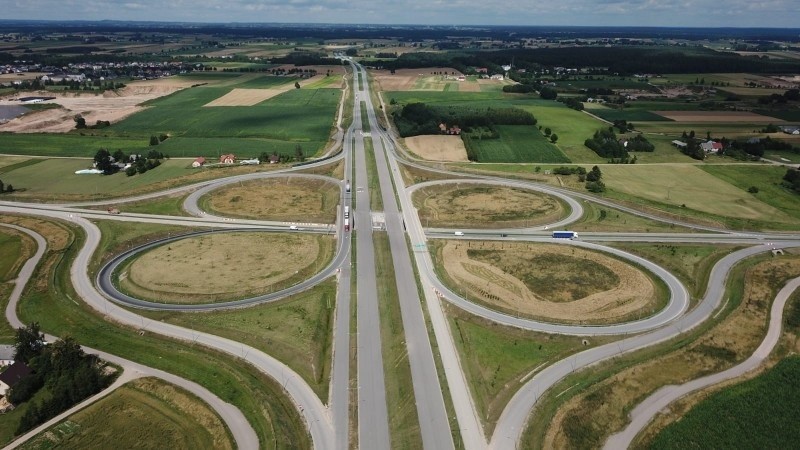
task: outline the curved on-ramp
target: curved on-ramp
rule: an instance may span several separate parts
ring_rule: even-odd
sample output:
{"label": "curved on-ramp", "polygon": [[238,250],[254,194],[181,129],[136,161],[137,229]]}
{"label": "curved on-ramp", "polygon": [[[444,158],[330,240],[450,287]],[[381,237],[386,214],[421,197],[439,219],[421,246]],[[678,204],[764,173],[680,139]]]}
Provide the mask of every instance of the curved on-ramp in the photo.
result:
{"label": "curved on-ramp", "polygon": [[[105,360],[123,367],[125,377],[105,390],[25,434],[14,441],[6,448],[15,448],[56,422],[100,399],[124,383],[122,382],[142,376],[154,376],[187,390],[200,398],[219,414],[231,433],[238,449],[257,449],[259,444],[257,435],[244,416],[237,408],[223,400],[199,384],[160,370],[148,367],[111,354],[83,346],[85,352],[95,354]],[[5,317],[14,328],[25,327],[16,312],[21,295],[44,254],[47,244],[43,236],[32,230],[17,225],[0,223],[0,227],[10,228],[26,234],[36,241],[36,252],[24,264],[20,270],[5,311]],[[49,341],[56,340],[54,336],[45,336]]]}

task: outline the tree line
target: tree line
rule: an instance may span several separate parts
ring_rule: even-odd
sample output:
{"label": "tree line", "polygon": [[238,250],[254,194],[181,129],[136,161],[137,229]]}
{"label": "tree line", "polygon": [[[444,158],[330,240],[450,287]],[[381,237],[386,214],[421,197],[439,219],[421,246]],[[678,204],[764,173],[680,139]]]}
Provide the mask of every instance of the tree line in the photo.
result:
{"label": "tree line", "polygon": [[17,405],[28,401],[45,386],[51,395],[31,404],[21,418],[15,433],[17,435],[24,433],[55,416],[110,385],[114,375],[107,375],[105,371],[106,364],[95,355],[87,355],[76,341],[69,336],[46,345],[38,323],[33,323],[28,326],[17,330],[15,340],[15,361],[25,363],[34,371],[18,382],[7,394],[7,398],[12,404]]}
{"label": "tree line", "polygon": [[409,103],[393,113],[394,121],[401,136],[406,137],[425,134],[440,134],[440,124],[451,125],[457,125],[464,130],[468,131],[476,127],[485,127],[493,130],[493,125],[536,125],[537,119],[530,113],[521,109],[512,107],[508,108],[449,106],[431,106],[424,103]]}

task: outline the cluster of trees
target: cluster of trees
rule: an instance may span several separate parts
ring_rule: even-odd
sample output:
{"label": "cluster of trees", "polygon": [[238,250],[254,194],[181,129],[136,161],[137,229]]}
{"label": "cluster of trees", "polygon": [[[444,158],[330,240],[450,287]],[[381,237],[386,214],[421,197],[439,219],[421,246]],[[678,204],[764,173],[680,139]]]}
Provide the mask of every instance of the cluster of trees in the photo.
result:
{"label": "cluster of trees", "polygon": [[14,188],[11,184],[10,184],[6,186],[0,179],[0,193],[13,193],[15,189]]}
{"label": "cluster of trees", "polygon": [[164,154],[156,150],[152,149],[148,152],[146,158],[139,154],[126,155],[122,150],[117,150],[113,155],[106,149],[99,149],[94,158],[95,167],[103,172],[104,175],[110,175],[116,173],[121,169],[120,164],[125,165],[130,162],[130,167],[126,168],[125,172],[127,176],[131,176],[144,173],[151,169],[158,167],[161,163],[161,159],[165,158]]}
{"label": "cluster of trees", "polygon": [[655,149],[654,145],[647,140],[643,135],[637,135],[627,140],[627,144],[626,149],[631,152],[653,152]]}
{"label": "cluster of trees", "polygon": [[607,158],[621,159],[630,157],[624,145],[620,143],[616,135],[613,130],[613,126],[606,129],[601,129],[595,132],[592,138],[586,139],[584,143],[586,147],[592,150],[600,156]]}
{"label": "cluster of trees", "polygon": [[634,130],[635,127],[634,127],[633,123],[628,123],[626,120],[623,119],[619,120],[614,120],[613,123],[613,127],[618,129],[620,133],[626,133],[626,132]]}
{"label": "cluster of trees", "polygon": [[602,179],[602,173],[597,165],[595,166],[586,174],[585,179],[586,181],[585,188],[591,192],[598,193],[605,191],[605,185]]}
{"label": "cluster of trees", "polygon": [[405,137],[426,134],[438,134],[440,131],[439,127],[441,123],[457,125],[463,130],[468,131],[473,128],[478,127],[490,128],[495,125],[536,125],[536,118],[528,112],[518,108],[496,108],[488,107],[484,108],[447,106],[441,107],[433,107],[423,103],[411,103],[392,114],[400,136]]}
{"label": "cluster of trees", "polygon": [[774,93],[768,96],[761,97],[758,99],[758,103],[766,105],[775,103],[780,104],[784,104],[790,101],[800,101],[800,90],[795,88],[787,90],[784,94],[780,94]]}
{"label": "cluster of trees", "polygon": [[556,100],[564,104],[568,107],[575,110],[579,111],[583,111],[584,107],[583,103],[579,98],[573,97],[562,97]]}
{"label": "cluster of trees", "polygon": [[42,388],[46,386],[52,395],[30,406],[21,418],[15,434],[19,435],[35,427],[103,389],[111,383],[113,377],[105,373],[105,364],[95,355],[86,355],[78,343],[71,336],[61,339],[49,345],[45,345],[44,337],[37,322],[17,330],[15,341],[15,361],[23,362],[33,369],[32,373],[18,382],[8,393],[7,398],[13,404],[17,405],[28,401]]}
{"label": "cluster of trees", "polygon": [[800,148],[794,147],[789,143],[784,141],[773,139],[766,137],[767,138],[742,141],[740,140],[729,141],[723,138],[723,143],[725,148],[724,153],[729,156],[736,157],[739,159],[754,159],[763,157],[766,151],[770,150],[779,151],[787,151],[796,153],[800,153]]}
{"label": "cluster of trees", "polygon": [[789,188],[793,190],[798,193],[800,193],[800,170],[789,168],[783,178],[785,185]]}
{"label": "cluster of trees", "polygon": [[556,100],[558,96],[557,91],[553,88],[545,86],[540,88],[539,91],[540,98],[547,100]]}
{"label": "cluster of trees", "polygon": [[260,153],[258,159],[262,162],[268,162],[272,159],[276,159],[279,163],[298,162],[305,162],[305,155],[302,146],[296,144],[295,149],[293,155],[278,154],[275,150],[271,153],[265,152]]}
{"label": "cluster of trees", "polygon": [[149,142],[149,145],[152,146],[158,145],[170,137],[166,134],[161,133],[159,136],[151,135]]}
{"label": "cluster of trees", "polygon": [[95,124],[91,126],[87,125],[85,118],[80,114],[74,116],[73,119],[75,123],[75,129],[99,129],[108,127],[111,125],[110,121],[97,120]]}

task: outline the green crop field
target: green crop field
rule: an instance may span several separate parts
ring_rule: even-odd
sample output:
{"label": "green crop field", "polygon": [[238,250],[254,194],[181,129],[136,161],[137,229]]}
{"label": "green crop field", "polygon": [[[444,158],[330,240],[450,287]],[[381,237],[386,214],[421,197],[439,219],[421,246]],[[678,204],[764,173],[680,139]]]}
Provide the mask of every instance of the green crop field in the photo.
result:
{"label": "green crop field", "polygon": [[754,133],[759,134],[760,130],[764,128],[765,124],[729,123],[691,122],[637,122],[635,125],[637,130],[647,133],[663,134],[675,137],[680,137],[684,131],[688,132],[694,130],[699,137],[704,138],[707,132],[710,132],[713,138],[729,137],[752,136]]}
{"label": "green crop field", "polygon": [[778,119],[786,121],[795,122],[800,122],[800,109],[788,110],[779,110],[757,109],[752,111],[753,112]]}
{"label": "green crop field", "polygon": [[149,141],[149,136],[133,137],[126,137],[110,136],[103,131],[87,131],[85,136],[73,132],[65,134],[18,134],[4,133],[0,134],[0,153],[26,155],[83,157],[92,158],[99,148],[109,148],[112,152],[118,149],[128,152],[139,152],[146,151]]}
{"label": "green crop field", "polygon": [[291,77],[268,76],[264,75],[238,83],[235,87],[238,88],[254,89],[271,88],[295,82],[299,78]]}
{"label": "green crop field", "polygon": [[500,135],[499,139],[487,139],[483,140],[471,139],[471,144],[475,150],[478,162],[523,162],[546,163],[565,163],[570,161],[557,147],[549,142],[535,126],[509,125],[501,125],[496,127]]}
{"label": "green crop field", "polygon": [[650,449],[723,448],[779,449],[784,448],[794,448],[800,440],[800,429],[797,425],[797,406],[800,401],[800,357],[794,356],[782,361],[766,374],[716,393],[696,406],[677,422],[668,426],[653,439]]}
{"label": "green crop field", "polygon": [[584,145],[584,141],[592,136],[595,131],[608,125],[584,113],[569,108],[560,103],[552,101],[540,101],[536,103],[518,105],[524,109],[530,111],[538,120],[538,125],[551,128],[559,137],[557,145],[570,161],[577,163],[594,163],[606,161]]}

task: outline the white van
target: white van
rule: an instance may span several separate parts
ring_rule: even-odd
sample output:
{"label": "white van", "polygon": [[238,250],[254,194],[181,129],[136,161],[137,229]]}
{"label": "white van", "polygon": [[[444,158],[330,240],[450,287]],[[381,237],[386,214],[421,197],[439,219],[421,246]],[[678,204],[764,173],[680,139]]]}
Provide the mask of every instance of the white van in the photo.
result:
{"label": "white van", "polygon": [[456,236],[464,236],[464,232],[458,231],[457,231],[453,234]]}

